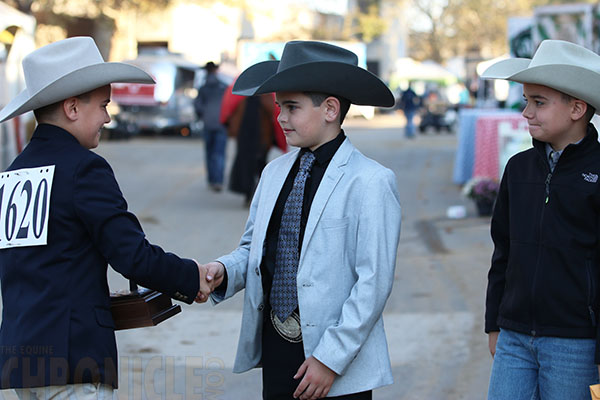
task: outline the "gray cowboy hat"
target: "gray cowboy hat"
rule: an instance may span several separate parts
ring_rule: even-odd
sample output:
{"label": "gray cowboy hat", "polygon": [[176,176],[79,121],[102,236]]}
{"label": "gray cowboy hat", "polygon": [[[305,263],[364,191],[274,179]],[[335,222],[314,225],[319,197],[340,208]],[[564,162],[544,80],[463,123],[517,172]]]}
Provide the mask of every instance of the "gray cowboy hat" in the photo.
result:
{"label": "gray cowboy hat", "polygon": [[131,83],[155,83],[151,76],[139,68],[125,63],[109,62],[104,61],[92,37],[74,37],[52,43],[35,50],[24,58],[22,64],[25,77],[26,88],[6,105],[0,112],[0,123],[16,116],[95,89],[114,82]]}
{"label": "gray cowboy hat", "polygon": [[352,104],[390,107],[394,105],[394,96],[388,88],[377,76],[362,68],[358,67],[358,57],[352,52],[337,46],[317,41],[290,41],[285,45],[280,61],[264,61],[249,67],[237,78],[233,88],[233,93],[238,95],[247,96],[279,91],[317,92],[339,96],[349,100]]}
{"label": "gray cowboy hat", "polygon": [[586,102],[595,108],[596,112],[600,113],[600,56],[589,50],[573,43],[559,40],[543,40],[539,46],[532,59],[516,58],[499,61],[485,70],[481,77],[488,79],[502,79],[522,83],[538,84],[552,88]]}

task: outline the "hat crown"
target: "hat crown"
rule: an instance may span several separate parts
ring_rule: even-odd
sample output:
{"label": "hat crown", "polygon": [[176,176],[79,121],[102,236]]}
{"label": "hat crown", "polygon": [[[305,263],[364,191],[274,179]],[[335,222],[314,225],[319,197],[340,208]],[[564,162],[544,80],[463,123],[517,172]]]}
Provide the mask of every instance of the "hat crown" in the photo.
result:
{"label": "hat crown", "polygon": [[34,51],[25,57],[22,62],[27,91],[31,94],[37,93],[48,85],[71,72],[87,66],[104,63],[104,61],[94,41],[91,37],[73,37],[46,45]]}
{"label": "hat crown", "polygon": [[550,65],[569,65],[587,69],[595,72],[600,73],[600,56],[588,49],[570,42],[559,40],[543,40],[535,53],[528,68],[539,66]]}
{"label": "hat crown", "polygon": [[358,57],[352,52],[346,49],[323,42],[311,41],[290,41],[285,45],[278,68],[278,72],[303,64],[319,62],[331,62],[344,63],[356,66],[358,65]]}

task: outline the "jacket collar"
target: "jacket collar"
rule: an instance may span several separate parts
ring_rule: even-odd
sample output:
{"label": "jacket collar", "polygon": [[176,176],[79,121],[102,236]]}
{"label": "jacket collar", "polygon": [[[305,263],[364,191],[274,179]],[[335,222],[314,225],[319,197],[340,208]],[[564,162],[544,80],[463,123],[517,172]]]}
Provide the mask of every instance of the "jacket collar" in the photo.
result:
{"label": "jacket collar", "polygon": [[48,124],[41,124],[36,127],[31,140],[37,139],[57,141],[62,141],[75,143],[79,145],[78,140],[70,133],[64,129],[54,125]]}
{"label": "jacket collar", "polygon": [[[580,156],[588,152],[593,151],[591,144],[598,143],[598,133],[596,129],[592,123],[588,123],[586,135],[579,143],[575,144],[571,143],[564,149],[561,158],[562,160],[565,156],[570,159],[573,154]],[[547,159],[546,154],[546,142],[543,142],[536,139],[532,139],[533,146],[542,157],[545,161]]]}
{"label": "jacket collar", "polygon": [[[335,138],[328,142],[322,145],[313,151],[314,156],[315,154],[316,163],[321,165],[331,161],[331,160],[341,145],[345,140],[346,136],[342,129],[339,134]],[[307,148],[302,148],[299,156],[310,150]]]}

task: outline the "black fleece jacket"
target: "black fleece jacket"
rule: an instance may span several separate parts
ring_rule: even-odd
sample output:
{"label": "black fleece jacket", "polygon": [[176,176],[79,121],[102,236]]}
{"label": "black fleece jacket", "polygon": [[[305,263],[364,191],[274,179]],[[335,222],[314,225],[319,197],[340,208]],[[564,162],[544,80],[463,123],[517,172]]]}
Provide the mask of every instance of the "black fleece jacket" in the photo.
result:
{"label": "black fleece jacket", "polygon": [[595,362],[600,365],[600,336],[598,332],[600,257],[599,247],[600,231],[600,146],[596,129],[590,124],[585,138],[578,144],[571,144],[565,148],[552,174],[545,153],[545,143],[533,140],[533,148],[517,154],[510,159],[504,172],[491,223],[491,234],[495,247],[488,279],[485,319],[485,332],[499,331],[499,327],[535,336],[549,336],[571,338],[596,338]]}

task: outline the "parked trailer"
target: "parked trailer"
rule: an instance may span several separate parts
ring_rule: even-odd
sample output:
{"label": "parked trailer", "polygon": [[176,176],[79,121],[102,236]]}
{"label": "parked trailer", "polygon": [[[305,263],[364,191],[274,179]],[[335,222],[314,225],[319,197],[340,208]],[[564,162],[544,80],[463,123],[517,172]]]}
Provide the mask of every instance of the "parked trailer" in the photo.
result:
{"label": "parked trailer", "polygon": [[185,60],[181,55],[170,53],[164,49],[152,49],[142,53],[136,59],[124,61],[137,66],[151,74],[157,84],[144,84],[116,83],[112,85],[112,100],[119,108],[112,110],[113,121],[106,126],[105,130],[116,137],[127,137],[136,135],[142,132],[148,132],[189,136],[194,133],[198,133],[202,125],[195,114],[193,103],[197,93],[196,88],[199,80],[204,74],[204,69],[199,65]]}

